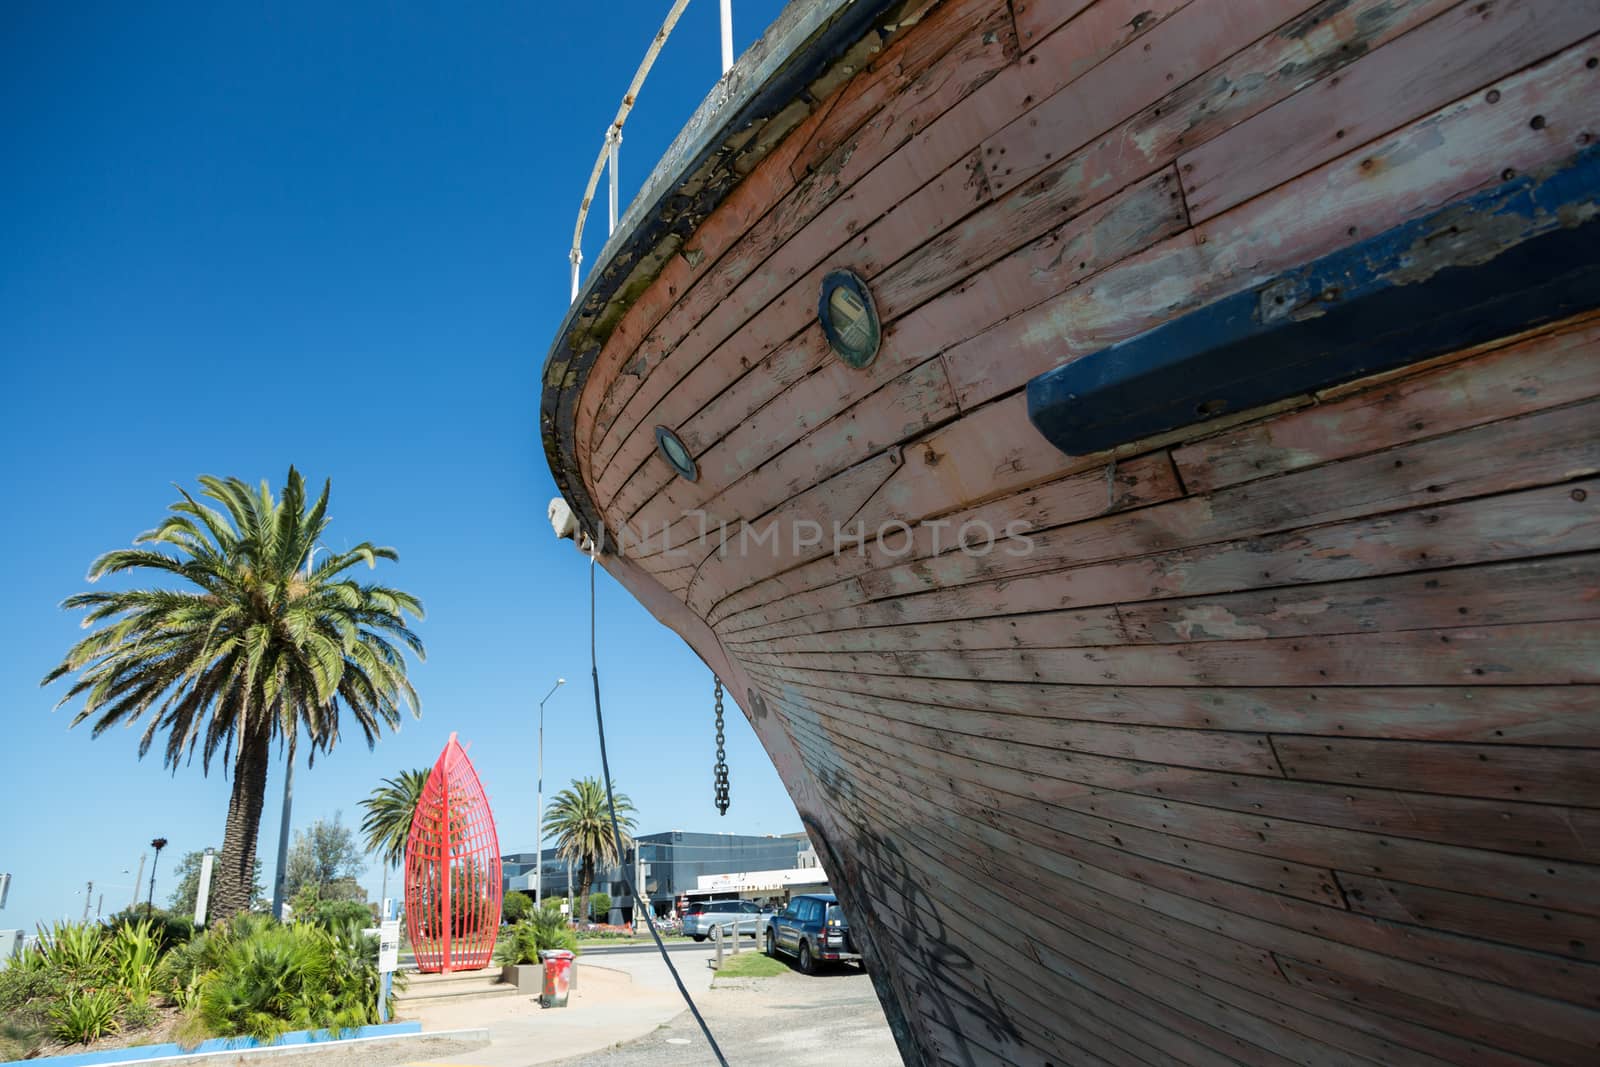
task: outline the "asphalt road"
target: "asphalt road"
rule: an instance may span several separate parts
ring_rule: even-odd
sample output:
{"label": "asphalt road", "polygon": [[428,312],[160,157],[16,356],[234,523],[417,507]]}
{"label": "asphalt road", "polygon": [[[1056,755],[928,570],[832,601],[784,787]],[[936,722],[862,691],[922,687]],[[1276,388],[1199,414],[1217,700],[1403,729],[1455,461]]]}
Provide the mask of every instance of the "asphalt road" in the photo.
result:
{"label": "asphalt road", "polygon": [[[869,977],[851,965],[808,977],[795,972],[764,979],[722,979],[695,998],[730,1066],[739,1067],[895,1067],[902,1063]],[[694,1019],[686,1010],[648,1036],[601,1053],[560,1061],[558,1067],[700,1067],[715,1061]]]}

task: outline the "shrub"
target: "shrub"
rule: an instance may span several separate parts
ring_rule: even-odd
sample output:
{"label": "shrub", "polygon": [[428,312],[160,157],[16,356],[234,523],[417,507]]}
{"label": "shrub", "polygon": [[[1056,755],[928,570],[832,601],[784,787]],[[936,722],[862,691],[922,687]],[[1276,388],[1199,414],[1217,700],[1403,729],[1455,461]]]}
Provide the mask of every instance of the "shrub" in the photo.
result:
{"label": "shrub", "polygon": [[113,933],[127,926],[136,926],[142,923],[150,923],[156,935],[159,950],[163,952],[188,941],[197,932],[190,917],[160,908],[151,909],[148,916],[144,907],[133,907],[114,914],[107,922]]}
{"label": "shrub", "polygon": [[49,966],[42,951],[36,946],[25,950],[0,971],[0,1061],[21,1060],[35,1055],[51,1036],[54,1024],[48,1013],[50,1007],[63,992],[65,985],[60,975]]}
{"label": "shrub", "polygon": [[93,985],[107,977],[111,969],[111,957],[105,929],[95,924],[58,922],[48,931],[40,927],[39,949],[44,966],[58,974],[65,981],[73,985]]}
{"label": "shrub", "polygon": [[48,1014],[54,1024],[53,1033],[62,1041],[87,1043],[118,1030],[118,1016],[124,1001],[115,987],[90,988],[70,987],[48,1008]]}
{"label": "shrub", "polygon": [[542,910],[561,914],[560,908],[565,901],[559,897],[545,897],[541,899],[540,906]]}
{"label": "shrub", "polygon": [[325,899],[316,901],[308,912],[300,915],[302,919],[325,929],[337,929],[356,922],[362,928],[373,925],[374,921],[370,905],[354,900],[339,900]]}
{"label": "shrub", "polygon": [[141,1003],[129,1003],[123,1010],[121,1017],[121,1022],[124,1028],[132,1030],[140,1030],[148,1028],[156,1024],[160,1020],[160,1015],[154,1007],[146,1001]]}
{"label": "shrub", "polygon": [[142,921],[136,924],[125,925],[115,930],[108,942],[109,968],[111,978],[129,1004],[141,1007],[147,1006],[150,995],[156,984],[156,973],[162,944],[154,922]]}
{"label": "shrub", "polygon": [[311,924],[292,925],[237,923],[195,953],[190,966],[203,965],[208,955],[216,959],[215,965],[192,981],[195,1028],[219,1036],[250,1036],[269,1040],[290,1029],[327,1029],[338,1031],[375,1022],[378,984],[374,939],[362,935],[360,925],[350,924],[331,930]]}
{"label": "shrub", "polygon": [[532,914],[534,907],[532,897],[520,891],[509,891],[504,895],[502,907],[502,920],[507,923],[516,923],[526,919]]}
{"label": "shrub", "polygon": [[612,904],[612,897],[606,892],[592,892],[589,897],[589,902],[591,917],[597,922],[607,922]]}
{"label": "shrub", "polygon": [[502,931],[495,953],[495,962],[504,965],[534,964],[541,961],[538,954],[541,950],[554,949],[578,950],[577,938],[559,914],[541,910],[539,913]]}

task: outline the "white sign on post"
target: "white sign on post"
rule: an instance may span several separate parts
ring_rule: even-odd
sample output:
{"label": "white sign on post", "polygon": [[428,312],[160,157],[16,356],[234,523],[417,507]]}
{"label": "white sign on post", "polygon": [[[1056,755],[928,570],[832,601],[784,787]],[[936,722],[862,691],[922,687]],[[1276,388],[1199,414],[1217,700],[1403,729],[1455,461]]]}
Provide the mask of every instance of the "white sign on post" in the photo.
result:
{"label": "white sign on post", "polygon": [[388,920],[381,923],[379,930],[379,955],[378,968],[380,972],[392,972],[398,969],[398,962],[400,939],[399,920]]}
{"label": "white sign on post", "polygon": [[569,913],[570,905],[566,902],[562,902],[560,905],[560,913],[564,915]]}

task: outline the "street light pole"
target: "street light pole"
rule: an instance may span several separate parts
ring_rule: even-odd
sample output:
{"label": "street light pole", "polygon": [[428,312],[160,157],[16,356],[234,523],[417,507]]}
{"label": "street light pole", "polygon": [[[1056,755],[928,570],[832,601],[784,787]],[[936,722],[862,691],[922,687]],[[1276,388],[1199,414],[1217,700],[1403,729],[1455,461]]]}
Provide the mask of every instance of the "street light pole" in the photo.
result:
{"label": "street light pole", "polygon": [[[287,754],[277,857],[271,911],[272,916],[282,922],[283,918],[282,910],[286,885],[286,871],[291,819],[295,747],[291,736]],[[305,568],[305,573],[308,583],[311,576],[315,552],[320,547],[327,551],[326,547],[313,544],[308,551]]]}
{"label": "street light pole", "polygon": [[151,846],[154,851],[154,857],[152,861],[149,888],[149,894],[147,898],[146,919],[150,920],[153,908],[153,894],[160,851],[167,845],[168,841],[163,837],[157,837],[150,842]]}
{"label": "street light pole", "polygon": [[558,678],[554,686],[539,703],[537,792],[536,833],[536,860],[535,901],[536,909],[542,906],[542,881],[543,821],[542,797],[544,710],[544,705],[556,691],[565,682],[565,678]]}

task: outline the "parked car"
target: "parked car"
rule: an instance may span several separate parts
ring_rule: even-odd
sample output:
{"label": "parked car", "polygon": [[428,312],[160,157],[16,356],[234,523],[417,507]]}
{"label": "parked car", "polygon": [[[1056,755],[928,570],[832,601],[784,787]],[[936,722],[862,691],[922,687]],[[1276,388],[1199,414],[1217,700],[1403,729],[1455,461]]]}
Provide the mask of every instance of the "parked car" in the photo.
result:
{"label": "parked car", "polygon": [[848,923],[833,894],[809,894],[794,897],[785,910],[772,918],[765,935],[765,951],[770,956],[776,956],[779,952],[795,957],[801,972],[814,974],[820,961],[850,961],[862,963],[862,956],[851,940]]}
{"label": "parked car", "polygon": [[683,932],[697,941],[703,941],[710,937],[714,929],[720,927],[725,937],[733,936],[736,932],[740,935],[759,936],[759,908],[753,901],[739,900],[720,900],[716,901],[696,901],[687,905],[683,919]]}

